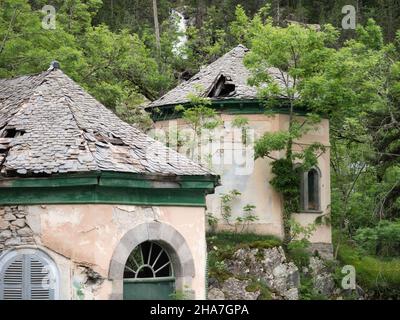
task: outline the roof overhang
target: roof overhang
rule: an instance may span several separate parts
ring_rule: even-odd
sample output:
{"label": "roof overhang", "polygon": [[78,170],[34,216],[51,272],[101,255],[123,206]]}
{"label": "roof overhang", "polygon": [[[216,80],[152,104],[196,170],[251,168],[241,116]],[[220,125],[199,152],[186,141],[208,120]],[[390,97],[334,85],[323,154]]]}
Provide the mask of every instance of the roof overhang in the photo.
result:
{"label": "roof overhang", "polygon": [[[259,99],[223,99],[219,100],[215,99],[211,100],[211,108],[213,108],[219,112],[229,114],[262,114],[266,113],[285,114],[289,114],[290,110],[288,100],[284,98],[278,99],[279,103],[275,106],[266,108],[266,101]],[[182,104],[171,104],[158,107],[148,107],[144,109],[149,112],[154,122],[155,121],[171,120],[174,119],[181,118],[183,111],[177,111],[176,106],[180,105],[186,109],[192,107],[190,101]],[[301,116],[306,115],[309,111],[305,106],[295,106],[295,114]]]}

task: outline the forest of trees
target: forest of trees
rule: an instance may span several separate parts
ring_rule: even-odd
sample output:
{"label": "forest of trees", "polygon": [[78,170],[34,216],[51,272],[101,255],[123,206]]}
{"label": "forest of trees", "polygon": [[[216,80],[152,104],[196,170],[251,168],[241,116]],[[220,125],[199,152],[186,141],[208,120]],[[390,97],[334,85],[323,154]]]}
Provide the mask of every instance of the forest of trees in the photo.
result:
{"label": "forest of trees", "polygon": [[[400,253],[400,30],[400,2],[393,0],[326,0],[270,1],[260,0],[238,1],[191,0],[185,1],[149,0],[0,0],[0,78],[29,74],[46,70],[53,59],[59,61],[63,70],[109,108],[127,121],[147,128],[151,123],[138,106],[157,98],[198,71],[201,66],[210,63],[239,43],[243,43],[256,53],[248,63],[250,68],[260,63],[280,66],[287,69],[299,78],[298,93],[313,112],[329,115],[331,125],[331,159],[332,191],[331,222],[335,231],[335,243],[340,245],[349,239],[357,242],[369,254],[380,259],[397,258]],[[276,51],[286,49],[289,42],[295,49],[299,62],[295,67],[285,66],[287,57],[276,55],[268,60],[256,55],[266,39],[273,41]],[[188,23],[187,40],[182,54],[175,54],[174,46],[179,36],[176,21],[171,18],[171,9],[176,9],[183,13]],[[342,6],[351,4],[356,8],[357,30],[341,30]],[[42,20],[45,15],[40,9],[45,5],[53,5],[56,9],[56,29],[48,30],[42,28]],[[157,7],[160,36],[158,40],[154,26],[154,3]],[[302,24],[318,24],[321,31],[305,32]],[[288,21],[296,21],[302,23],[287,29]],[[294,41],[299,36],[304,42]]]}

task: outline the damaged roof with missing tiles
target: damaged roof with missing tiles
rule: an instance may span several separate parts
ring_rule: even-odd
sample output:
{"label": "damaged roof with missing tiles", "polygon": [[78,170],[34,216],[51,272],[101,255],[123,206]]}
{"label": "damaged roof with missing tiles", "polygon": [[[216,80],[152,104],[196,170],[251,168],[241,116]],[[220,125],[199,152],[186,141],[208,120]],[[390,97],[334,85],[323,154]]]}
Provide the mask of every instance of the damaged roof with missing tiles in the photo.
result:
{"label": "damaged roof with missing tiles", "polygon": [[[247,81],[250,76],[250,72],[244,65],[244,58],[249,49],[242,45],[239,45],[209,65],[203,68],[189,80],[182,83],[157,100],[154,101],[147,106],[148,108],[179,104],[185,103],[189,102],[188,94],[198,94],[203,97],[209,97],[213,100],[234,99],[258,99],[257,88],[249,85]],[[284,80],[282,77],[288,78],[286,74],[282,74],[279,69],[271,67],[267,71],[278,84],[284,86]],[[220,84],[222,79],[226,84],[230,85],[230,89],[226,90],[225,93],[216,94],[216,87]]]}
{"label": "damaged roof with missing tiles", "polygon": [[0,79],[0,176],[35,175],[100,171],[108,171],[169,176],[186,175],[199,175],[203,176],[214,175],[209,170],[161,144],[134,127],[124,122],[85,91],[59,69],[50,69],[37,75],[19,77],[10,80]]}

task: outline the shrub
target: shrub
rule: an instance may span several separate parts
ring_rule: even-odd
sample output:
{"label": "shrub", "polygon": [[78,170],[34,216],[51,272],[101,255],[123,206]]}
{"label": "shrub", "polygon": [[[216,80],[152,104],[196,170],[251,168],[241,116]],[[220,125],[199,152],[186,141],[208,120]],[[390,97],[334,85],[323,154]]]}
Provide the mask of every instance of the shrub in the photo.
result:
{"label": "shrub", "polygon": [[354,238],[358,245],[370,254],[377,255],[385,257],[392,257],[400,255],[400,220],[392,221],[383,220],[378,223],[378,225],[372,228],[362,228],[358,229]]}
{"label": "shrub", "polygon": [[268,286],[265,283],[265,282],[251,278],[250,281],[251,281],[250,284],[244,289],[248,292],[253,292],[260,291],[260,295],[258,298],[258,300],[272,300],[272,293]]}
{"label": "shrub", "polygon": [[314,288],[313,284],[312,277],[304,275],[302,275],[300,283],[299,294],[300,301],[301,300],[326,300],[329,299],[325,296],[315,291]]}
{"label": "shrub", "polygon": [[301,267],[305,266],[304,267],[308,266],[311,255],[310,251],[308,250],[309,244],[310,243],[306,240],[302,239],[303,240],[294,240],[289,243],[287,248],[287,252],[289,259],[293,261],[296,266]]}
{"label": "shrub", "polygon": [[375,298],[382,298],[386,299],[391,298],[396,299],[400,299],[400,259],[384,259],[366,255],[356,248],[348,244],[340,244],[338,252],[338,258],[342,264],[355,266],[356,272],[356,282],[371,295]]}

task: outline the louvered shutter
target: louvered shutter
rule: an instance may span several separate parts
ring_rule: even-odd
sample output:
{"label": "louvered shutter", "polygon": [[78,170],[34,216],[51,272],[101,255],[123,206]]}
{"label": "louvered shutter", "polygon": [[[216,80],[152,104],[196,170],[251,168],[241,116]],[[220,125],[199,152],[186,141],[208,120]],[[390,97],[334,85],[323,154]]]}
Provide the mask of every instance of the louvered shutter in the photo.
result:
{"label": "louvered shutter", "polygon": [[54,289],[52,285],[55,282],[49,269],[44,260],[35,254],[20,254],[5,266],[5,270],[0,278],[0,298],[6,300],[49,300],[54,299]]}
{"label": "louvered shutter", "polygon": [[23,300],[23,273],[24,275],[23,269],[24,265],[23,256],[22,254],[15,259],[6,267],[5,271],[2,275],[0,281],[0,298],[6,300]]}
{"label": "louvered shutter", "polygon": [[29,282],[30,286],[28,292],[30,296],[28,299],[35,300],[48,300],[52,299],[52,293],[50,287],[51,275],[48,267],[45,267],[45,264],[35,255],[30,255],[25,257],[29,260],[29,272],[30,280]]}

